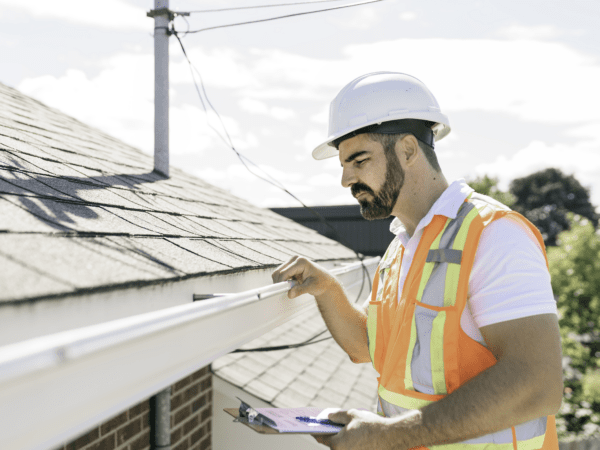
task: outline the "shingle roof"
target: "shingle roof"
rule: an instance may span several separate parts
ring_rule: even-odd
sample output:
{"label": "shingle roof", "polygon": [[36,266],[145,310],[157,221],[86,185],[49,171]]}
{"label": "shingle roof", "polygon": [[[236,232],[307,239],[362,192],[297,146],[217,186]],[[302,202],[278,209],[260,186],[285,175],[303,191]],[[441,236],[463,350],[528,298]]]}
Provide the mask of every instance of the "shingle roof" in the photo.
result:
{"label": "shingle roof", "polygon": [[[218,376],[276,407],[293,407],[308,406],[374,409],[376,403],[377,381],[377,373],[370,364],[354,364],[333,339],[297,348],[267,352],[231,353],[212,362],[212,370]],[[251,348],[275,346],[302,342],[327,328],[318,310],[314,307],[241,348]],[[322,337],[330,336],[327,331]]]}
{"label": "shingle roof", "polygon": [[355,254],[341,245],[266,209],[262,209],[175,168],[171,168],[171,178],[165,179],[153,172],[153,157],[138,150],[0,83],[0,268],[0,301],[18,301],[68,295],[101,289],[138,285],[273,266],[281,263],[296,253],[318,260],[350,259]]}

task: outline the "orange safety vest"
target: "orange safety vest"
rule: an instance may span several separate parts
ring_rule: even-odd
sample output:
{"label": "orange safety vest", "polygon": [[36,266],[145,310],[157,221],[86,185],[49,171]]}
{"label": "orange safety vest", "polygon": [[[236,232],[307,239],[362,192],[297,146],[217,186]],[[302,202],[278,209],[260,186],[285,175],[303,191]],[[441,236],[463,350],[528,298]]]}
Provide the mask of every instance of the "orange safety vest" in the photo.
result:
{"label": "orange safety vest", "polygon": [[[393,240],[378,268],[368,309],[367,330],[370,356],[374,367],[380,374],[378,392],[379,396],[378,413],[388,416],[397,415],[412,409],[419,409],[450,394],[469,380],[496,363],[495,357],[485,346],[467,336],[460,326],[460,319],[467,302],[469,278],[482,230],[493,221],[508,216],[522,224],[546,255],[543,240],[537,228],[521,215],[490,198],[479,194],[473,194],[463,202],[455,219],[436,214],[424,230],[407,276],[401,296],[398,301],[398,283],[404,248],[397,238]],[[547,416],[477,438],[454,444],[438,445],[434,449],[455,450],[559,450],[554,416]]]}

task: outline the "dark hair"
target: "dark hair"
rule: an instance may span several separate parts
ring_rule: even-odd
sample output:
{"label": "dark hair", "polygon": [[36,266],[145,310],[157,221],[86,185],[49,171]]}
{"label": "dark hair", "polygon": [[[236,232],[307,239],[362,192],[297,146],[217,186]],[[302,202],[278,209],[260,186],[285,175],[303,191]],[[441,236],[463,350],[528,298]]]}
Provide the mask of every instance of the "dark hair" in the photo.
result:
{"label": "dark hair", "polygon": [[[388,154],[395,151],[395,146],[397,141],[413,133],[390,134],[370,133],[366,133],[367,137],[371,140],[379,143],[383,146],[384,150]],[[433,148],[419,140],[417,140],[419,145],[431,167],[437,172],[441,172],[441,168],[438,161],[437,156]]]}

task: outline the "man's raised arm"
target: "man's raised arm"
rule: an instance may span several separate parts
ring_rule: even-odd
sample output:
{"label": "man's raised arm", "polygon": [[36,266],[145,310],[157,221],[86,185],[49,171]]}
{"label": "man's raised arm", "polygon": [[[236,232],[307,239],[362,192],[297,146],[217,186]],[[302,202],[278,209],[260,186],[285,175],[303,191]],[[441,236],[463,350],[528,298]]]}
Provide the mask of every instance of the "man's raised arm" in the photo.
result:
{"label": "man's raised arm", "polygon": [[274,283],[290,280],[295,280],[298,284],[289,291],[288,296],[294,298],[303,294],[309,294],[314,296],[322,316],[328,328],[335,340],[350,357],[353,362],[360,363],[370,361],[367,338],[366,325],[367,316],[364,311],[349,301],[343,288],[336,278],[323,268],[307,259],[302,257],[295,256],[287,262],[278,267],[271,275]]}

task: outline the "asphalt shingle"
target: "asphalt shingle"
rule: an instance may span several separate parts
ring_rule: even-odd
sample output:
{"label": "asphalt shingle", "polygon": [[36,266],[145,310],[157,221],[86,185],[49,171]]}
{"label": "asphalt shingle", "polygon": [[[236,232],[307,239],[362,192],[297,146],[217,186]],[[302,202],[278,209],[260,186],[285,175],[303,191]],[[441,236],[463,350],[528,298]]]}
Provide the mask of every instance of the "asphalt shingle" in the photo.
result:
{"label": "asphalt shingle", "polygon": [[171,168],[171,177],[166,179],[153,171],[153,157],[92,127],[88,126],[9,87],[0,84],[0,245],[2,264],[0,301],[19,301],[74,294],[91,290],[176,280],[181,277],[212,275],[224,271],[277,266],[297,252],[318,260],[354,259],[354,253],[339,244],[270,211],[261,209],[176,168]]}

